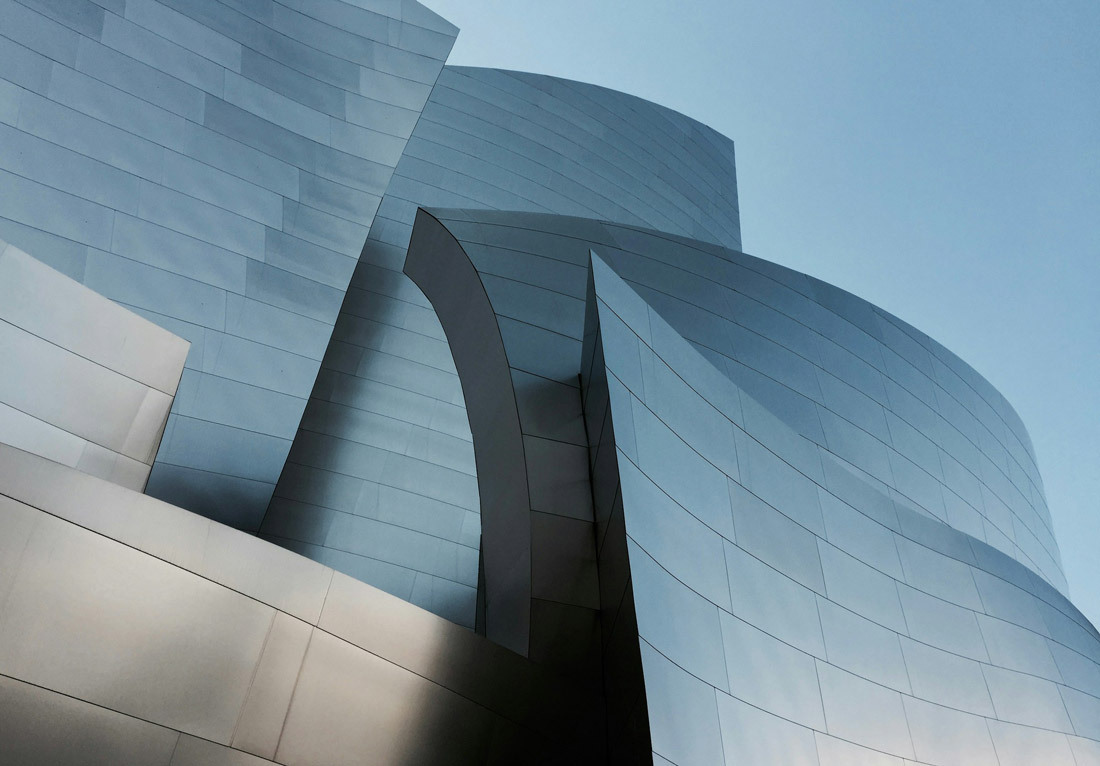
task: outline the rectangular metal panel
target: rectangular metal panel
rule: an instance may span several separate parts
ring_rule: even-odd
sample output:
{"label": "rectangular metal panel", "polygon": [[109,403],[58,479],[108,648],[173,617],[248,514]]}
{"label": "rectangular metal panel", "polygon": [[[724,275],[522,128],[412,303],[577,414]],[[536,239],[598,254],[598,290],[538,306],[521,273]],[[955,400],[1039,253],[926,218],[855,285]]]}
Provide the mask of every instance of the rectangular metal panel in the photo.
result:
{"label": "rectangular metal panel", "polygon": [[275,611],[214,583],[46,514],[40,514],[0,620],[0,672],[125,713],[228,744]]}

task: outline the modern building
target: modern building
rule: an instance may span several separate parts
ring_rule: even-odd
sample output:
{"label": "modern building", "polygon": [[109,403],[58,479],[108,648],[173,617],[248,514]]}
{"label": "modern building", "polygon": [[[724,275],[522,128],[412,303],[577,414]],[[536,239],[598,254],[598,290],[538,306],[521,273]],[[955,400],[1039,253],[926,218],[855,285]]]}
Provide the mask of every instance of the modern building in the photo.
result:
{"label": "modern building", "polygon": [[839,288],[741,252],[733,142],[683,115],[605,88],[525,73],[444,66],[458,30],[412,0],[0,0],[0,548],[0,764],[523,764],[1100,765],[1100,634],[1070,602],[1031,441],[1011,405],[971,367],[919,330]]}

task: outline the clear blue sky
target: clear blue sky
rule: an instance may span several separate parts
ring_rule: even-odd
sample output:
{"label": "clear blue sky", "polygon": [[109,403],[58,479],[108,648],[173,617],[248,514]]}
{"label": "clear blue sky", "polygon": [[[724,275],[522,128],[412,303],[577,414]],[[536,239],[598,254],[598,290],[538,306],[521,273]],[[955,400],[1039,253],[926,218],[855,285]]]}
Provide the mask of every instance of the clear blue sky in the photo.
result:
{"label": "clear blue sky", "polygon": [[736,141],[744,250],[819,277],[884,307],[942,342],[988,378],[1014,405],[1033,437],[1074,602],[1100,627],[1100,4],[1094,0],[946,0],[756,1],[716,0],[423,0],[462,29],[450,63],[535,71],[608,86],[664,104],[716,128]]}

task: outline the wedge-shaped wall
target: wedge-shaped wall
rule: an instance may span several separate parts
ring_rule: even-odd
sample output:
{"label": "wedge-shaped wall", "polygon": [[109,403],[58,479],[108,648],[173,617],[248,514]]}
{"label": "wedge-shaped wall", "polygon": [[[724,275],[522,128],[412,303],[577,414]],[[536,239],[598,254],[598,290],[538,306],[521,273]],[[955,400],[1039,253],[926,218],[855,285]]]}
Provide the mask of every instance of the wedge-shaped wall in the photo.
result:
{"label": "wedge-shaped wall", "polygon": [[189,343],[105,298],[0,240],[0,352],[5,372],[0,378],[0,441],[139,491],[144,489],[176,393]]}
{"label": "wedge-shaped wall", "polygon": [[[418,206],[472,207],[562,213],[648,226],[738,248],[740,241],[733,142],[710,129],[666,108],[608,89],[544,76],[499,70],[444,67],[383,199],[344,303],[288,461],[260,534],[465,625],[473,625],[480,527],[478,485],[465,403],[446,338],[430,303],[401,271]],[[503,243],[492,255],[501,264],[509,259],[509,243]]]}
{"label": "wedge-shaped wall", "polygon": [[0,236],[89,287],[192,342],[190,354],[148,488],[149,493],[245,529],[256,530],[281,472],[373,215],[458,30],[412,0],[374,4],[297,0],[128,0],[124,2],[0,0]]}

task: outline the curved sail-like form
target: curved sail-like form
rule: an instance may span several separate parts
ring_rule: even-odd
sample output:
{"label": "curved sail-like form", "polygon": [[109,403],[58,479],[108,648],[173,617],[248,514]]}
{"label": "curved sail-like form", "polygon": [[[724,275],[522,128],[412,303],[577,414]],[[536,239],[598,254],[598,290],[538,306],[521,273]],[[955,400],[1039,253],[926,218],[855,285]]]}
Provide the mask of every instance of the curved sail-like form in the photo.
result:
{"label": "curved sail-like form", "polygon": [[[623,762],[841,764],[861,763],[1000,764],[1095,762],[1100,744],[1100,635],[1063,595],[1054,538],[1040,543],[1042,511],[1027,503],[1012,511],[1009,472],[991,472],[1009,451],[1002,442],[961,445],[946,423],[967,430],[993,412],[987,382],[948,402],[949,371],[970,369],[919,332],[852,295],[739,252],[633,227],[546,215],[437,210],[419,216],[405,267],[441,312],[467,396],[482,495],[487,635],[563,668],[602,667],[608,694],[609,747]],[[528,235],[503,272],[494,245],[515,240],[519,231]],[[946,514],[944,500],[973,483],[965,515]],[[801,379],[816,386],[801,409],[781,407]],[[1008,545],[1006,529],[1033,531],[1035,541]],[[1002,421],[997,433],[1026,441],[1026,434]],[[917,410],[915,389],[942,405]],[[593,645],[578,626],[589,626],[602,640]]]}

